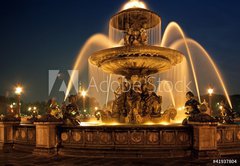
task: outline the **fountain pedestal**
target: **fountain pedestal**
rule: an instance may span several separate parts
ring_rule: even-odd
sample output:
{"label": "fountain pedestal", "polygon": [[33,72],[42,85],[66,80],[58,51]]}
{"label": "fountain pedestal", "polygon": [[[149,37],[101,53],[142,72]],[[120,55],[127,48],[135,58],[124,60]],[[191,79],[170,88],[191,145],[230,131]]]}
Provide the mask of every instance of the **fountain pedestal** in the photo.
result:
{"label": "fountain pedestal", "polygon": [[36,122],[34,123],[36,126],[36,147],[34,151],[34,154],[41,155],[46,155],[55,154],[56,150],[57,142],[57,126],[63,124],[60,122]]}
{"label": "fountain pedestal", "polygon": [[19,122],[0,122],[0,150],[3,150],[5,152],[11,152],[13,148],[14,140],[14,126],[18,125],[21,123]]}
{"label": "fountain pedestal", "polygon": [[194,157],[201,159],[207,158],[207,159],[211,158],[215,158],[219,156],[219,154],[217,150],[217,123],[211,123],[193,122],[188,123],[193,127],[193,149],[192,153]]}

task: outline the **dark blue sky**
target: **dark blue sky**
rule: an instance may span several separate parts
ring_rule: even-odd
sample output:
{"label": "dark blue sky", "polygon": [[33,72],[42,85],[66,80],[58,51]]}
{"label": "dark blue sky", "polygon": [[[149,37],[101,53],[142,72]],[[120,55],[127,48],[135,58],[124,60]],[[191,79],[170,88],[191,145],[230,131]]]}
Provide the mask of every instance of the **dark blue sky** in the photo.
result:
{"label": "dark blue sky", "polygon": [[[125,0],[0,0],[0,63],[0,95],[11,94],[13,86],[18,82],[22,83],[25,88],[25,99],[29,101],[44,100],[48,99],[48,69],[57,69],[66,70],[71,69],[77,54],[82,45],[92,34],[100,32],[107,32],[108,24],[108,19],[120,9]],[[162,25],[164,30],[169,21],[175,21],[180,24],[188,36],[195,39],[203,45],[216,61],[224,76],[231,94],[235,94],[240,93],[240,63],[240,14],[239,10],[240,4],[238,1],[220,0],[145,0],[149,7],[161,16],[163,21]]]}

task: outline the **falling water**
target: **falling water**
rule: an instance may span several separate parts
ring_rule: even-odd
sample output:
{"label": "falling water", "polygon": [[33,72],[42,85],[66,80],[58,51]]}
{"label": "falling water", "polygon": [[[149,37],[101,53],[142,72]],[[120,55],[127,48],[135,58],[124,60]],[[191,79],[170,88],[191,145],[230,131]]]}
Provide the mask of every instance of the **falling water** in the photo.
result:
{"label": "falling water", "polygon": [[161,45],[163,47],[170,47],[170,44],[175,41],[178,40],[179,37],[183,39],[184,41],[185,46],[187,51],[187,55],[189,58],[194,79],[196,91],[197,91],[198,98],[201,103],[201,98],[198,84],[198,80],[197,75],[195,69],[194,63],[192,59],[192,55],[190,50],[185,39],[186,39],[185,35],[183,31],[180,26],[176,23],[175,22],[171,22],[167,27],[164,33]]}
{"label": "falling water", "polygon": [[[173,95],[174,100],[172,102],[174,101],[174,106],[178,108],[184,106],[185,100],[186,100],[185,97],[186,92],[190,90],[187,88],[190,81],[189,82],[188,71],[188,67],[186,58],[184,58],[182,63],[179,64],[175,66],[170,70],[166,72],[159,74],[160,79],[163,80],[168,81],[168,83],[172,90],[171,91],[171,92]],[[163,91],[161,95],[161,92],[160,94],[163,98],[167,97],[163,94],[167,94]],[[159,82],[162,83],[162,81]]]}
{"label": "falling water", "polygon": [[[113,47],[114,45],[108,38],[106,35],[102,34],[95,34],[87,40],[81,49],[78,55],[74,65],[73,70],[79,70],[80,73],[78,74],[82,74],[81,73],[84,68],[87,68],[88,60],[89,56],[94,52],[101,49]],[[70,78],[65,96],[65,101],[68,96],[71,90],[73,85],[72,82],[74,79],[74,75],[71,75]]]}
{"label": "falling water", "polygon": [[[214,83],[215,85],[219,84],[215,81],[217,75],[217,80],[220,84],[220,86],[222,89],[228,102],[230,107],[232,108],[232,104],[230,99],[229,94],[225,85],[222,77],[220,71],[214,61],[208,53],[199,43],[192,39],[186,39],[186,41],[188,45],[191,49],[191,52],[194,52],[195,57],[194,61],[197,61],[199,67],[197,68],[202,70],[197,71],[197,74],[201,76],[201,84],[199,85],[205,85],[212,84]],[[173,44],[173,48],[178,49],[185,44],[185,41],[181,40],[178,41],[177,41]],[[207,87],[202,87],[202,89],[206,88]],[[208,73],[206,76],[206,72]]]}
{"label": "falling water", "polygon": [[158,95],[163,97],[162,100],[162,110],[165,110],[169,108],[175,108],[176,105],[174,95],[173,93],[173,89],[171,85],[171,82],[164,80],[160,82],[158,87],[157,94]]}

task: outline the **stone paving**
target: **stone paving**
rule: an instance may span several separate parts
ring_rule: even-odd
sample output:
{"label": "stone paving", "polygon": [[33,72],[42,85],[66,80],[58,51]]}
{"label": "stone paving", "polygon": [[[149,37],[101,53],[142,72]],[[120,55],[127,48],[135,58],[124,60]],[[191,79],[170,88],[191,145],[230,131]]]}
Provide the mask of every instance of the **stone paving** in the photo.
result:
{"label": "stone paving", "polygon": [[[10,153],[4,153],[0,152],[0,166],[43,166],[47,165],[52,166],[103,166],[118,166],[116,165],[125,166],[135,166],[133,165],[140,166],[155,166],[153,165],[160,166],[179,166],[202,165],[213,165],[213,160],[194,160],[190,158],[186,158],[166,159],[139,159],[105,158],[83,158],[65,157],[59,156],[47,157],[43,157],[35,156],[31,154],[27,153],[16,152]],[[232,159],[238,159],[238,161],[240,161],[240,157],[238,156],[233,157],[233,156],[229,158]]]}

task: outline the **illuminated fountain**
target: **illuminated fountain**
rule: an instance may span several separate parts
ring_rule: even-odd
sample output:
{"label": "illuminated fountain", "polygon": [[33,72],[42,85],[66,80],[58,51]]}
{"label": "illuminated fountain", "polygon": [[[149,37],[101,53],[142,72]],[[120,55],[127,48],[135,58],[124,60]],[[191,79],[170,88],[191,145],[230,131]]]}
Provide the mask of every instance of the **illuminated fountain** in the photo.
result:
{"label": "illuminated fountain", "polygon": [[[179,123],[186,117],[184,112],[185,95],[187,91],[191,89],[197,94],[199,102],[202,103],[201,94],[205,93],[206,85],[213,84],[221,88],[218,89],[219,93],[224,92],[230,107],[232,107],[226,87],[224,83],[220,72],[213,60],[201,45],[195,41],[186,37],[180,26],[176,23],[172,22],[168,25],[161,39],[161,18],[156,14],[148,9],[144,2],[134,0],[125,4],[119,13],[112,17],[109,23],[109,37],[102,34],[93,35],[85,44],[81,50],[74,66],[74,70],[79,70],[86,73],[87,68],[89,73],[89,85],[94,77],[94,83],[98,84],[107,79],[106,91],[102,92],[90,88],[88,94],[97,98],[101,104],[106,106],[100,111],[103,118],[108,122],[131,122],[136,123],[136,118],[134,121],[125,119],[130,111],[132,116],[139,117],[138,123],[152,122],[153,121],[158,123],[165,120],[161,119],[162,115],[170,114],[169,110],[174,111],[178,110],[178,115],[172,119],[167,119],[168,122]],[[149,75],[154,77],[161,78],[161,82],[155,86],[159,87],[153,92],[156,94],[156,110],[153,109],[154,115],[145,109],[146,114],[141,116],[142,108],[147,106],[146,102],[141,102],[140,107],[137,106],[138,111],[130,108],[120,111],[120,107],[117,101],[118,96],[114,95],[110,90],[112,82],[118,81],[119,77],[123,75],[122,84],[128,82],[130,86],[134,82],[146,82]],[[208,79],[199,79],[199,77],[204,78],[200,72],[201,66],[196,64],[200,61],[206,62],[203,65],[207,68],[211,77]],[[122,108],[127,107],[135,107],[130,105],[136,105],[137,101],[128,103],[122,104]],[[66,99],[72,88],[71,82],[74,78],[72,75],[67,90]],[[180,91],[174,90],[168,82],[179,85]],[[169,87],[167,92],[158,90],[165,86]],[[191,80],[193,83],[188,90],[187,86]],[[120,89],[116,85],[115,89]],[[182,81],[181,85],[177,83]]]}
{"label": "illuminated fountain", "polygon": [[[227,90],[217,66],[204,48],[194,40],[187,38],[179,25],[173,22],[168,25],[161,40],[161,19],[157,14],[147,9],[145,4],[137,0],[132,0],[123,7],[121,11],[112,17],[109,24],[109,37],[102,34],[97,34],[90,37],[81,50],[74,66],[74,70],[89,70],[90,86],[92,81],[97,85],[106,80],[105,92],[82,88],[77,95],[70,95],[75,74],[71,76],[65,99],[69,99],[70,104],[62,106],[62,111],[53,99],[50,104],[50,113],[35,121],[34,125],[19,125],[19,121],[13,123],[11,118],[4,121],[4,117],[0,117],[0,136],[0,149],[11,149],[30,151],[37,155],[48,155],[53,154],[66,156],[108,158],[162,158],[193,157],[209,159],[218,159],[222,156],[236,155],[240,153],[240,126],[236,124],[218,124],[214,118],[205,113],[208,109],[206,105],[200,104],[199,113],[193,113],[196,109],[188,114],[196,114],[189,118],[185,126],[181,124],[185,116],[185,95],[188,90],[188,82],[193,80],[195,86],[190,88],[198,95],[198,99],[201,104],[201,96],[209,82],[215,85],[219,84],[224,93],[231,107]],[[156,82],[150,76],[161,78],[161,83]],[[95,99],[90,96],[95,97],[103,106],[97,105]],[[92,108],[90,117],[80,111],[86,113]],[[194,94],[188,93],[187,98],[193,98]],[[172,89],[172,84],[177,85],[177,89]],[[110,84],[117,81],[117,87]],[[63,113],[62,118],[55,119]],[[225,108],[221,105],[223,114]],[[94,105],[89,104],[92,99]],[[227,121],[223,117],[222,121]],[[91,118],[95,115],[94,120]]]}

